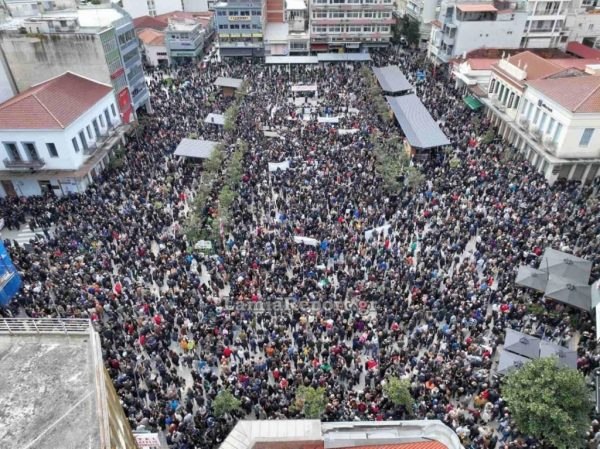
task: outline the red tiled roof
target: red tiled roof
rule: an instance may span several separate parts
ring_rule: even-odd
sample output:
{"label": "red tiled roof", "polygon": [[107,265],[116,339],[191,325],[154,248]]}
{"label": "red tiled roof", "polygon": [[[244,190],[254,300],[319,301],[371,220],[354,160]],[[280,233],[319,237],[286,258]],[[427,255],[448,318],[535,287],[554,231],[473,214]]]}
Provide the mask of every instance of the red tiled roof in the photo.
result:
{"label": "red tiled roof", "polygon": [[460,4],[456,6],[460,11],[465,12],[496,12],[497,8],[491,4]]}
{"label": "red tiled roof", "polygon": [[138,38],[146,45],[153,46],[165,46],[165,36],[163,32],[159,31],[149,28],[141,30],[138,34]]}
{"label": "red tiled roof", "polygon": [[552,60],[545,59],[529,51],[524,51],[508,58],[508,62],[515,66],[519,67],[527,72],[527,77],[525,78],[529,81],[544,78],[561,71],[565,68],[552,62]]}
{"label": "red tiled roof", "polygon": [[564,68],[575,68],[584,71],[587,65],[591,65],[598,64],[599,60],[591,59],[567,58],[569,59],[552,59],[552,62],[559,65]]}
{"label": "red tiled roof", "polygon": [[570,111],[580,113],[600,113],[600,76],[575,76],[571,77],[535,80],[527,83],[528,85],[541,92],[546,96]]}
{"label": "red tiled roof", "polygon": [[474,70],[491,70],[492,66],[498,62],[498,59],[476,58],[470,58],[466,60],[473,71]]}
{"label": "red tiled roof", "polygon": [[137,29],[141,29],[148,28],[160,31],[164,30],[167,27],[168,23],[167,19],[160,19],[157,17],[146,16],[142,16],[133,20],[134,28]]}
{"label": "red tiled roof", "polygon": [[449,449],[445,445],[437,441],[425,441],[424,442],[404,443],[394,444],[374,445],[358,446],[342,449]]}
{"label": "red tiled roof", "polygon": [[589,47],[577,42],[569,42],[566,47],[566,51],[582,58],[600,60],[600,51]]}
{"label": "red tiled roof", "polygon": [[112,87],[78,75],[71,72],[66,73],[34,86],[0,105],[0,129],[64,129],[100,100],[112,91]]}

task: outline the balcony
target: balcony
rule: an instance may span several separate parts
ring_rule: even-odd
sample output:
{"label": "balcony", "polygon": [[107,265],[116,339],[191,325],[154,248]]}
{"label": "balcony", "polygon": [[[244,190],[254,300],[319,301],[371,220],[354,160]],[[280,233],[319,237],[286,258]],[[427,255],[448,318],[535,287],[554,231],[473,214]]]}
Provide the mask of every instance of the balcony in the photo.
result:
{"label": "balcony", "polygon": [[106,150],[111,148],[116,142],[121,135],[125,128],[125,125],[121,124],[117,124],[116,126],[111,124],[111,127],[103,132],[99,138],[95,142],[88,144],[87,148],[82,149],[85,156],[92,156],[98,151]]}
{"label": "balcony", "polygon": [[454,45],[455,41],[455,36],[452,36],[445,34],[442,39],[444,43],[448,46],[450,46]]}
{"label": "balcony", "polygon": [[34,170],[42,168],[45,164],[45,161],[43,159],[39,158],[32,160],[13,160],[6,158],[4,160],[4,164],[7,169],[29,169]]}

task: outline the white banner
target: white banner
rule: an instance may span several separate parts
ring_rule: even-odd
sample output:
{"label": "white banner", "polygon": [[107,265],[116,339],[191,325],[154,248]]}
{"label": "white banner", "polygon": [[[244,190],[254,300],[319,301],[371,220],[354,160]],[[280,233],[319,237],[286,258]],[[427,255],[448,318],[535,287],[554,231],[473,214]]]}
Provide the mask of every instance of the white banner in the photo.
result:
{"label": "white banner", "polygon": [[288,160],[282,162],[276,163],[268,163],[268,168],[269,172],[274,172],[278,170],[280,170],[285,171],[289,169],[290,163]]}
{"label": "white banner", "polygon": [[387,234],[387,233],[391,226],[388,224],[378,227],[365,231],[365,239],[368,241],[372,239],[375,232],[379,235],[383,234],[381,233]]}
{"label": "white banner", "polygon": [[313,238],[311,238],[300,236],[294,236],[294,242],[299,244],[301,243],[312,246],[317,246],[319,245],[319,241]]}
{"label": "white banner", "polygon": [[354,134],[359,132],[359,129],[355,128],[351,128],[353,129],[339,129],[338,132],[339,135]]}
{"label": "white banner", "polygon": [[154,433],[145,433],[143,434],[134,434],[135,439],[139,449],[161,448],[161,443],[158,434]]}
{"label": "white banner", "polygon": [[337,117],[318,117],[317,119],[319,123],[339,123],[339,118]]}
{"label": "white banner", "polygon": [[210,241],[200,240],[194,245],[195,249],[212,249],[212,242]]}
{"label": "white banner", "polygon": [[317,85],[315,84],[313,85],[296,85],[292,86],[291,91],[294,92],[308,92],[317,91]]}

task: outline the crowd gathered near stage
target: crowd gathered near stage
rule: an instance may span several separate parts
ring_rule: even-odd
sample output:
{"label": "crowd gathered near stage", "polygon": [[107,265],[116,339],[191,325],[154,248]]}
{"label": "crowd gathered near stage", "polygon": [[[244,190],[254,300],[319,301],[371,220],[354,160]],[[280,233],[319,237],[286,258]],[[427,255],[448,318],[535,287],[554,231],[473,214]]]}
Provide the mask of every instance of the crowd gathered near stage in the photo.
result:
{"label": "crowd gathered near stage", "polygon": [[[303,418],[294,397],[298,386],[325,387],[327,403],[321,417],[323,421],[439,419],[456,431],[466,448],[540,448],[539,442],[515,429],[496,374],[497,350],[509,328],[578,349],[578,369],[588,376],[599,364],[593,317],[514,285],[518,265],[538,266],[544,247],[563,250],[594,262],[592,280],[600,276],[600,209],[597,186],[560,180],[550,186],[517,151],[498,139],[482,141],[491,126],[484,113],[469,110],[444,67],[432,70],[419,52],[388,50],[373,53],[371,62],[269,66],[253,60],[235,60],[149,71],[148,76],[153,112],[140,114],[141,125],[125,146],[121,163],[111,165],[85,193],[63,197],[2,199],[0,213],[13,226],[43,227],[47,231],[24,247],[7,240],[8,250],[23,278],[23,289],[3,314],[13,316],[90,318],[101,337],[105,362],[133,429],[162,432],[171,449],[217,448],[238,419],[274,419]],[[380,115],[363,67],[397,64],[452,144],[412,162],[425,178],[417,186],[404,183],[392,192],[377,169],[374,146],[403,135],[398,124]],[[186,238],[189,214],[198,214],[201,227],[219,218],[218,192],[212,192],[201,209],[193,204],[203,179],[203,164],[172,154],[183,137],[223,142],[223,168],[213,183],[224,183],[228,158],[243,141],[242,177],[225,224],[210,253]],[[414,408],[395,407],[383,393],[383,384],[393,375],[410,380]],[[242,402],[234,416],[215,416],[213,398],[226,388]],[[245,79],[245,96],[226,97],[213,82],[220,76]],[[223,113],[236,101],[239,105],[234,127],[203,122],[208,113]],[[293,85],[316,85],[317,93],[300,106]],[[589,431],[590,448],[598,444],[600,426],[595,420]],[[319,123],[320,116],[340,117],[339,124]],[[425,80],[416,80],[417,69],[426,71]],[[282,164],[279,170],[269,171],[269,163]]]}

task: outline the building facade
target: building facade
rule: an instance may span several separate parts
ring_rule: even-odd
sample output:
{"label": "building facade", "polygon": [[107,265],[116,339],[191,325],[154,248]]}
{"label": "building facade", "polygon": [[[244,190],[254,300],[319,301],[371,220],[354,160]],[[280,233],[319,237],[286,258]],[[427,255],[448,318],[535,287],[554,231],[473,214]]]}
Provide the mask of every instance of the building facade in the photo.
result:
{"label": "building facade", "polygon": [[[578,42],[594,48],[600,48],[600,6],[596,0],[572,0],[569,7],[565,25],[565,30],[567,34],[566,39],[567,42]],[[564,43],[565,35],[561,39],[561,43]]]}
{"label": "building facade", "polygon": [[132,18],[136,18],[144,16],[156,16],[169,13],[175,11],[198,12],[207,12],[214,2],[211,0],[156,0],[122,0],[123,9],[127,11]]}
{"label": "building facade", "polygon": [[365,50],[371,47],[388,46],[392,33],[391,27],[396,22],[392,15],[395,8],[392,0],[311,0],[310,7],[310,35],[312,52],[349,51],[356,51]]}
{"label": "building facade", "polygon": [[173,64],[190,61],[196,61],[202,56],[205,42],[205,36],[206,30],[202,29],[201,25],[196,21],[192,19],[182,18],[174,18],[169,20],[168,26],[165,31],[165,43],[169,60]]}
{"label": "building facade", "polygon": [[109,154],[122,140],[126,128],[122,124],[113,88],[110,84],[105,84],[68,72],[31,88],[0,105],[0,196],[30,196],[52,193],[57,196],[84,191],[108,164]]}
{"label": "building facade", "polygon": [[310,46],[309,21],[309,17],[307,5],[304,0],[286,0],[286,15],[285,19],[288,25],[289,48],[290,54],[308,54]]}
{"label": "building facade", "polygon": [[[118,100],[119,110],[124,121],[128,123],[134,116],[135,111],[143,106],[150,110],[150,99],[144,76],[141,54],[131,18],[122,10],[117,7],[83,7],[77,10],[52,13],[12,21],[0,27],[0,44],[4,61],[18,92],[22,92],[33,85],[40,83],[49,77],[57,76],[67,71],[71,71],[104,83],[110,83],[114,87]],[[20,29],[26,29],[26,34],[21,33]]]}
{"label": "building facade", "polygon": [[488,115],[498,127],[500,135],[527,158],[533,166],[551,182],[561,178],[583,182],[590,182],[600,175],[600,65],[589,65],[583,70],[565,67],[527,51],[509,58],[503,58],[493,67],[487,98],[482,99],[488,107]]}
{"label": "building facade", "polygon": [[419,23],[419,29],[421,37],[421,44],[428,42],[430,38],[432,27],[432,22],[437,18],[439,2],[438,0],[398,0],[398,12],[400,16],[405,14]]}
{"label": "building facade", "polygon": [[528,0],[527,5],[528,17],[524,29],[520,47],[525,48],[555,48],[567,41],[566,32],[564,28],[571,0],[546,1]]}
{"label": "building facade", "polygon": [[526,3],[519,1],[508,2],[470,3],[457,2],[450,0],[442,3],[438,20],[432,23],[431,37],[428,46],[428,54],[435,62],[444,63],[448,61],[478,48],[518,48],[522,40],[523,30],[527,21]]}
{"label": "building facade", "polygon": [[215,24],[218,35],[220,57],[262,57],[264,53],[263,35],[266,22],[266,0],[230,0],[226,2],[220,2],[215,5]]}

